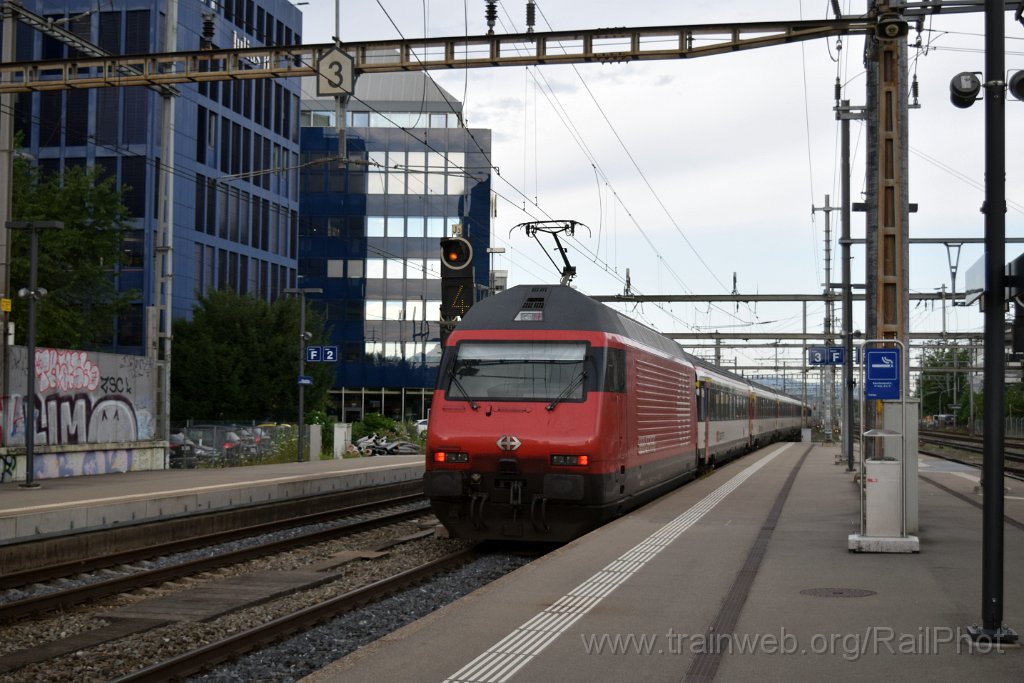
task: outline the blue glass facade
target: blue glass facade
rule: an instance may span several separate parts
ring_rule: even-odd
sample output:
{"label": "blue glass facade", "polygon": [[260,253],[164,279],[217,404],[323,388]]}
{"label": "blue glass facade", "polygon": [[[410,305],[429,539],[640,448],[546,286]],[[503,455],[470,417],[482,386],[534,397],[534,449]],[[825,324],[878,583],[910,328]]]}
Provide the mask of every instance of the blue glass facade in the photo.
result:
{"label": "blue glass facade", "polygon": [[[198,296],[213,289],[229,289],[273,300],[284,287],[295,285],[297,264],[299,79],[266,79],[176,86],[181,94],[175,98],[173,190],[173,317],[188,317]],[[126,200],[136,223],[124,246],[131,258],[117,276],[121,290],[139,290],[140,296],[132,311],[119,320],[112,351],[141,354],[147,346],[146,307],[154,305],[154,237],[157,225],[157,174],[166,157],[161,147],[163,98],[151,89],[136,87],[44,92],[16,97],[16,129],[22,133],[24,146],[45,172],[56,172],[73,165],[99,166],[131,188]],[[198,51],[205,21],[213,27],[213,46],[219,48],[300,43],[301,13],[288,0],[197,0],[179,4],[176,51]],[[26,1],[22,5],[113,54],[165,53],[164,0],[114,0],[97,4],[94,0]],[[18,60],[65,59],[73,56],[62,42],[18,23],[15,52]]]}
{"label": "blue glass facade", "polygon": [[[457,112],[446,102],[440,112],[423,113],[420,91],[409,101],[370,102],[363,98],[349,111],[346,135],[346,162],[339,161],[338,135],[328,101],[304,101],[301,145],[299,270],[303,287],[320,287],[325,293],[319,300],[341,358],[332,395],[338,415],[347,421],[361,418],[364,413],[381,412],[394,418],[413,419],[426,415],[440,357],[439,309],[441,293],[439,240],[459,225],[474,247],[474,278],[481,293],[487,289],[491,206],[490,175],[490,130],[459,128]],[[400,127],[418,122],[421,128]],[[360,79],[389,78],[365,75]]]}

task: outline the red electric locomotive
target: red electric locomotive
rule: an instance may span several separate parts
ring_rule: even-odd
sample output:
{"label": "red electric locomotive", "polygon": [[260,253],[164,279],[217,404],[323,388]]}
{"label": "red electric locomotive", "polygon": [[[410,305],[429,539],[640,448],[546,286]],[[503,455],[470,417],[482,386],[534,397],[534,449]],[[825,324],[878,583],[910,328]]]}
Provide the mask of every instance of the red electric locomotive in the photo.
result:
{"label": "red electric locomotive", "polygon": [[[568,540],[690,479],[715,456],[715,446],[704,438],[707,428],[698,429],[698,417],[709,422],[714,412],[707,404],[709,392],[700,389],[697,368],[707,389],[714,375],[671,340],[565,285],[518,286],[474,304],[450,337],[440,365],[427,438],[425,490],[439,519],[454,536],[478,539]],[[753,435],[755,416],[750,412],[745,432]],[[731,439],[728,454],[740,451]],[[742,437],[744,445],[754,446],[751,438]],[[751,393],[748,405],[756,405]]]}

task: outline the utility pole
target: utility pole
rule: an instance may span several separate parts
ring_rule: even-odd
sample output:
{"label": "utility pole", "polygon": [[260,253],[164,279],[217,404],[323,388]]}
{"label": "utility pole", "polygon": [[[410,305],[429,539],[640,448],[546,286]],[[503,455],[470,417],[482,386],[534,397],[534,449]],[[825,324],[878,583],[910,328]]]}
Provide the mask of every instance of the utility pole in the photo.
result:
{"label": "utility pole", "polygon": [[[827,349],[832,346],[833,305],[831,279],[831,236],[830,213],[840,208],[830,205],[830,196],[826,194],[824,206],[818,207],[812,206],[812,213],[816,211],[823,211],[825,219],[825,284],[824,289],[825,301],[824,342]],[[833,416],[834,412],[834,366],[830,363],[822,367],[823,382],[822,389],[825,394],[823,400],[825,441],[830,444],[833,440],[834,430]]]}
{"label": "utility pole", "polygon": [[[8,403],[10,395],[10,380],[9,375],[10,353],[9,325],[11,301],[11,284],[10,277],[11,253],[10,232],[6,226],[11,217],[11,208],[13,160],[13,94],[3,93],[0,97],[0,226],[0,269],[0,301],[4,302],[0,310],[0,377],[0,399]],[[2,32],[2,63],[15,61],[16,22],[9,2],[4,2],[0,10],[3,23]],[[0,447],[6,446],[7,430],[0,430]],[[10,75],[4,74],[3,80],[8,80]]]}
{"label": "utility pole", "polygon": [[972,638],[986,642],[1017,642],[1017,632],[1003,624],[1004,604],[1004,535],[1005,361],[1004,312],[1006,279],[1005,274],[1006,181],[1005,176],[1005,42],[1004,5],[1002,1],[985,0],[985,70],[984,74],[985,136],[985,202],[983,206],[985,243],[984,333],[984,391],[982,484],[983,488],[982,549],[982,625],[968,628]]}
{"label": "utility pole", "polygon": [[840,121],[841,133],[841,234],[842,320],[842,337],[844,350],[842,408],[843,421],[842,434],[842,451],[847,464],[847,472],[854,472],[853,444],[854,428],[854,417],[853,340],[854,335],[852,314],[851,249],[850,133],[850,120],[864,118],[864,107],[850,107],[849,100],[841,99],[841,85],[837,79],[835,96],[837,104],[836,115]]}
{"label": "utility pole", "polygon": [[[157,404],[155,437],[167,441],[170,435],[171,331],[173,312],[172,305],[174,224],[175,132],[175,93],[164,91],[162,95],[162,107],[163,129],[161,133],[161,162],[158,168],[156,231],[154,236],[152,296],[147,328],[147,347],[157,369]],[[177,49],[178,0],[167,0],[164,31],[167,46]]]}
{"label": "utility pole", "polygon": [[[306,331],[305,326],[306,295],[318,295],[323,293],[323,288],[285,288],[282,293],[298,295],[300,299],[299,340],[299,351],[298,364],[299,370],[298,381],[297,453],[297,462],[304,461],[305,439],[304,408],[304,387],[310,381],[305,375],[305,364],[306,342],[311,338],[311,334]],[[313,460],[312,452],[309,460]]]}

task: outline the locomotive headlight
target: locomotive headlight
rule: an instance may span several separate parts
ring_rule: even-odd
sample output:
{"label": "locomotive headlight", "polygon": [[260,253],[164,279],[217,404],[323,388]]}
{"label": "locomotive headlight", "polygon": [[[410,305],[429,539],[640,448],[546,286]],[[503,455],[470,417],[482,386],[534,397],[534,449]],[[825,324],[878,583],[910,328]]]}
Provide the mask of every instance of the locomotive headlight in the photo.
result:
{"label": "locomotive headlight", "polygon": [[589,465],[589,457],[586,455],[551,455],[551,464],[554,466],[579,466],[584,467]]}
{"label": "locomotive headlight", "polygon": [[433,455],[433,459],[435,463],[443,463],[447,464],[456,463],[468,463],[469,458],[468,453],[462,452],[456,452],[436,451]]}

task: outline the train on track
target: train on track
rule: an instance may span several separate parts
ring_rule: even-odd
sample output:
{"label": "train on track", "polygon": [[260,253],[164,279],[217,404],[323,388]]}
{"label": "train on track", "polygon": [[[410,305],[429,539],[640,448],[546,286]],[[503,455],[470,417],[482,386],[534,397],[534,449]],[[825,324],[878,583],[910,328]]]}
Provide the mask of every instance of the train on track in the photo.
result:
{"label": "train on track", "polygon": [[427,433],[424,487],[436,515],[453,536],[468,538],[565,542],[731,458],[777,440],[799,440],[805,406],[794,398],[726,371],[684,352],[676,342],[575,290],[564,285],[522,285],[485,299],[473,305],[447,340],[438,374]]}

